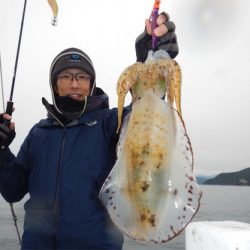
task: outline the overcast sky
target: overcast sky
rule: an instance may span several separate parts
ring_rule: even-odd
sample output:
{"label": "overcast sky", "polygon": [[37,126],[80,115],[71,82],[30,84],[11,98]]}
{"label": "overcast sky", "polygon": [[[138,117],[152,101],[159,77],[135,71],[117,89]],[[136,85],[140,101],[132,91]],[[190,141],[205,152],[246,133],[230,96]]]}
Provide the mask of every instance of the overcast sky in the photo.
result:
{"label": "overcast sky", "polygon": [[[195,161],[194,170],[196,174],[205,174],[210,175],[222,172],[236,171],[250,166],[250,46],[249,22],[250,4],[249,0],[161,0],[161,9],[169,13],[176,26],[180,52],[176,59],[181,66],[183,75],[182,100],[183,116],[193,148]],[[111,107],[117,106],[116,85],[118,77],[127,66],[135,62],[134,40],[144,30],[144,21],[150,14],[154,1],[144,0],[58,0],[59,9],[58,24],[55,28],[51,23],[52,13],[46,0],[28,0],[14,95],[15,109],[13,120],[16,124],[17,137],[11,146],[13,153],[17,153],[21,143],[33,124],[47,115],[40,99],[45,96],[51,102],[51,97],[49,85],[49,68],[52,60],[63,49],[74,46],[83,50],[92,58],[97,74],[97,86],[101,87],[109,94]],[[5,97],[5,102],[9,97],[10,88],[12,79],[24,0],[0,0],[0,47]]]}

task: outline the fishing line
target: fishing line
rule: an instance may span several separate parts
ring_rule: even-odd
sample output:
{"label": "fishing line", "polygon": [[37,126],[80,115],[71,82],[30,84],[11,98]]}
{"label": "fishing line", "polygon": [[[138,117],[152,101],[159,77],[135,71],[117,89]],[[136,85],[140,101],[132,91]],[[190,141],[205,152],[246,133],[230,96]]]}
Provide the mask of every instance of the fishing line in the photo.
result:
{"label": "fishing line", "polygon": [[17,223],[17,218],[14,208],[13,203],[9,203],[12,216],[15,228],[18,236],[19,243],[21,246],[21,242],[22,243],[20,234],[19,229]]}

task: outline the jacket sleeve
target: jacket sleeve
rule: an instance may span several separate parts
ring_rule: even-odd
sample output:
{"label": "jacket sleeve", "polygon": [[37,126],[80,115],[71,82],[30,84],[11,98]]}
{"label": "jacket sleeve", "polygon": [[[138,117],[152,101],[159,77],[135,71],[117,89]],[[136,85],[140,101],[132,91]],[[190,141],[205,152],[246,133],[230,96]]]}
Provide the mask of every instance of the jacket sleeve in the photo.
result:
{"label": "jacket sleeve", "polygon": [[[117,134],[118,122],[118,112],[117,108],[115,108],[111,110],[111,112],[107,118],[105,128],[106,128],[105,131],[107,137],[116,145],[119,139],[119,130]],[[123,108],[123,114],[122,119],[124,119],[128,114],[131,110],[132,108],[132,104],[129,105]]]}
{"label": "jacket sleeve", "polygon": [[29,137],[27,137],[21,147],[17,157],[7,147],[3,154],[3,158],[2,165],[0,173],[0,191],[3,197],[6,201],[11,203],[20,201],[25,195],[28,191],[29,168],[28,157],[28,151]]}

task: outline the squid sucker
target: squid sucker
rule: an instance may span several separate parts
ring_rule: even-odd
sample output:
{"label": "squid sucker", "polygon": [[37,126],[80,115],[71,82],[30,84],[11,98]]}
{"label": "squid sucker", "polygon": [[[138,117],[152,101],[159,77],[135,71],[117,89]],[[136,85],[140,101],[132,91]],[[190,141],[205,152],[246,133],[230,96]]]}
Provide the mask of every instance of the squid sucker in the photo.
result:
{"label": "squid sucker", "polygon": [[161,58],[154,60],[149,60],[145,63],[136,63],[128,67],[121,75],[117,83],[118,101],[118,130],[120,129],[124,100],[127,93],[131,89],[133,100],[132,111],[124,118],[117,150],[117,160],[107,179],[104,183],[100,192],[100,198],[114,223],[123,233],[136,240],[148,243],[165,243],[179,234],[192,219],[198,210],[200,204],[201,190],[193,173],[193,154],[191,145],[181,113],[181,70],[177,62],[171,59]]}

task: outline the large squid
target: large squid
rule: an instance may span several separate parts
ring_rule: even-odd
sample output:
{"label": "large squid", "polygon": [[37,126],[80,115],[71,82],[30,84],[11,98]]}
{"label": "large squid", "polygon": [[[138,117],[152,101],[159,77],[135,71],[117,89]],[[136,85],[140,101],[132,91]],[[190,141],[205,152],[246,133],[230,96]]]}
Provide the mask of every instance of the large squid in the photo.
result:
{"label": "large squid", "polygon": [[125,97],[130,89],[132,93],[133,104],[131,113],[124,119],[117,151],[117,161],[105,182],[100,192],[100,197],[116,226],[125,234],[139,241],[157,243],[164,243],[175,237],[186,227],[198,210],[200,202],[201,190],[193,173],[193,154],[191,144],[181,115],[181,69],[177,62],[165,57],[156,59],[150,59],[145,63],[136,63],[126,69],[121,75],[117,83],[118,103],[118,131],[121,125],[122,114]]}

